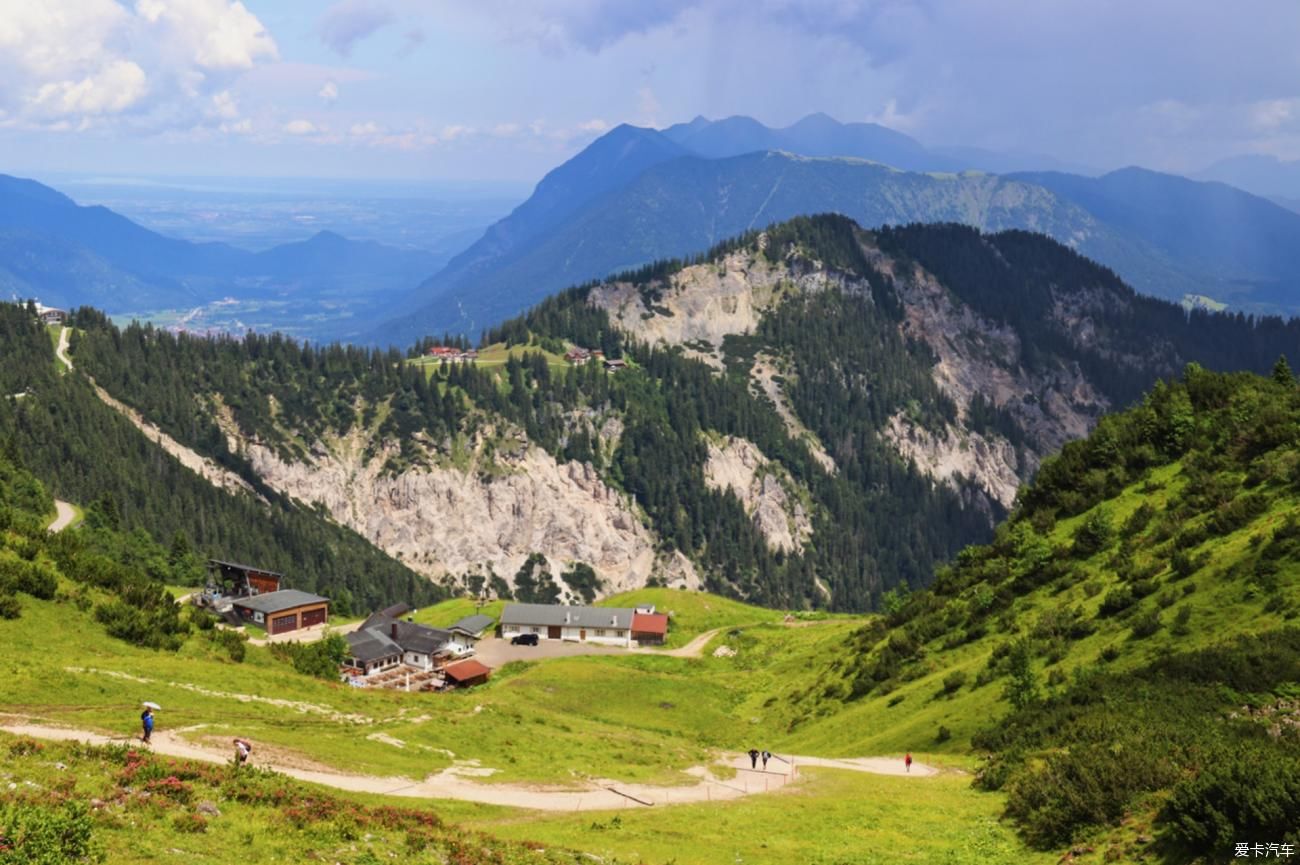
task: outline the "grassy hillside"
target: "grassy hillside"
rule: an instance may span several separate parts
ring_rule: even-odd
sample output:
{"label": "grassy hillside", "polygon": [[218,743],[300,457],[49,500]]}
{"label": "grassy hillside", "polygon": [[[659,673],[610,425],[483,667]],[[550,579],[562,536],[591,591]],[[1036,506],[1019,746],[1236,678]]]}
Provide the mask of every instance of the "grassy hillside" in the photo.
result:
{"label": "grassy hillside", "polygon": [[372,797],[346,796],[317,789],[269,772],[160,758],[131,748],[52,744],[0,734],[0,746],[10,790],[0,794],[0,860],[17,863],[186,862],[238,865],[245,863],[327,861],[348,865],[373,865],[397,856],[413,865],[492,862],[501,865],[557,865],[587,861],[577,850],[504,841],[443,822],[436,809],[425,803],[395,805]]}
{"label": "grassy hillside", "polygon": [[1156,834],[1160,852],[1174,861],[1223,855],[1233,842],[1293,840],[1300,821],[1300,785],[1281,766],[1300,765],[1300,446],[1300,389],[1281,363],[1272,378],[1213,374],[1191,366],[1182,383],[1158,387],[1140,407],[1105,420],[1093,435],[1049,461],[991,545],[968,549],[940,573],[933,589],[896,601],[888,615],[851,635],[849,645],[814,681],[788,685],[786,727],[792,747],[858,753],[925,747],[956,755],[973,751],[987,755],[978,785],[1009,792],[1008,813],[1031,843],[1049,849],[1090,841],[1118,856],[1136,855],[1138,836]]}
{"label": "grassy hillside", "polygon": [[[96,396],[90,382],[79,372],[69,375],[55,357],[53,335],[23,306],[0,302],[0,443],[59,497],[97,510],[106,526],[126,533],[140,532],[157,543],[193,553],[194,567],[173,581],[190,586],[203,580],[203,557],[251,562],[286,573],[290,586],[330,595],[344,612],[349,605],[364,609],[403,600],[423,603],[442,596],[438,589],[349,529],[265,486],[240,458],[228,452],[213,426],[211,459],[250,480],[250,493],[222,490],[198,476]],[[153,376],[155,364],[144,360],[142,373]],[[152,573],[170,583],[173,574]],[[27,393],[20,399],[8,398],[14,393]]]}

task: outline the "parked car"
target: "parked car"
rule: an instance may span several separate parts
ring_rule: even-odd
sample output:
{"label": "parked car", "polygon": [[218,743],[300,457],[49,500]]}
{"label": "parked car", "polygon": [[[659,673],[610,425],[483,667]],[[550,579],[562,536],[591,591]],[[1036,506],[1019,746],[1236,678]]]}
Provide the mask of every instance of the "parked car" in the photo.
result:
{"label": "parked car", "polygon": [[511,644],[516,645],[537,646],[539,642],[539,636],[536,634],[522,634],[514,636],[511,640]]}

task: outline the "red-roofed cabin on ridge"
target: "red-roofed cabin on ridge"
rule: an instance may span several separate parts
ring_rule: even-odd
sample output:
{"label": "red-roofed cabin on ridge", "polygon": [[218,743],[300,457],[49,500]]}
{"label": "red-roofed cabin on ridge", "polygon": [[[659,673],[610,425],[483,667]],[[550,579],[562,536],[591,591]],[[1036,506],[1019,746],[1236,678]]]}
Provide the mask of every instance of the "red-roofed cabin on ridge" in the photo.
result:
{"label": "red-roofed cabin on ridge", "polygon": [[632,639],[640,645],[660,645],[664,643],[668,628],[668,616],[664,614],[646,613],[637,612],[633,615],[631,630]]}

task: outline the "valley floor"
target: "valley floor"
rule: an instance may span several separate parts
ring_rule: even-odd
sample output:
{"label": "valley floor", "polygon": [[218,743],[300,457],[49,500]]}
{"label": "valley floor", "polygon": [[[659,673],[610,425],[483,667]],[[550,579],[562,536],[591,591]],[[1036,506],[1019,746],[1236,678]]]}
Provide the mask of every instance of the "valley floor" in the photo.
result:
{"label": "valley floor", "polygon": [[[464,761],[414,783],[409,778],[348,774],[304,768],[274,754],[268,757],[250,759],[250,763],[300,780],[340,790],[413,798],[448,799],[546,811],[602,810],[730,800],[745,796],[777,792],[797,782],[800,767],[812,766],[921,779],[939,774],[938,768],[914,762],[908,770],[898,758],[831,759],[796,755],[775,756],[768,770],[751,768],[746,754],[724,754],[718,765],[690,767],[686,773],[701,779],[694,786],[663,786],[624,783],[614,779],[591,779],[584,788],[556,790],[537,785],[478,783],[473,778],[488,778],[497,770],[478,766],[478,760]],[[0,729],[10,734],[57,741],[75,741],[93,745],[132,744],[168,756],[221,764],[231,759],[231,750],[187,740],[178,733],[158,732],[149,746],[139,745],[133,737],[115,737],[92,731],[25,723],[3,723]],[[722,778],[712,770],[720,765],[727,768],[732,777]],[[199,733],[197,728],[179,732]]]}

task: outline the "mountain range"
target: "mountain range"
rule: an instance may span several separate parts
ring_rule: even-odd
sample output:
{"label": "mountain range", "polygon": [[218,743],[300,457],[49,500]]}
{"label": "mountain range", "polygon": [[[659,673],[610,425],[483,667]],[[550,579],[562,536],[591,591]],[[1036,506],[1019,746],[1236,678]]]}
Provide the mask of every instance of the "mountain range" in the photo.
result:
{"label": "mountain range", "polygon": [[[842,216],[804,217],[729,239],[695,263],[673,262],[548,298],[531,312],[491,330],[472,365],[428,358],[426,338],[410,355],[340,346],[310,350],[275,335],[216,341],[132,326],[121,330],[89,311],[79,314],[73,352],[78,370],[200,456],[239,469],[246,480],[333,519],[416,572],[449,585],[493,582],[533,595],[540,582],[570,595],[583,586],[614,592],[654,582],[711,590],[769,604],[859,610],[876,605],[887,590],[925,585],[936,565],[987,534],[1046,456],[1193,361],[1215,369],[1268,369],[1280,354],[1300,356],[1300,324],[1197,312],[1135,293],[1112,273],[1042,235],[1017,230],[986,234],[953,223],[866,231]],[[563,355],[575,348],[598,349],[629,366],[608,374],[597,362],[570,364]],[[40,405],[24,398],[19,415]]]}
{"label": "mountain range", "polygon": [[1290,313],[1300,310],[1296,263],[1300,242],[1300,215],[1240,190],[1133,167],[1094,178],[1055,171],[998,175],[964,170],[956,157],[929,151],[908,137],[871,124],[841,124],[816,114],[786,129],[773,130],[745,117],[713,122],[700,119],[660,131],[623,125],[611,131],[543,179],[528,200],[399,303],[403,315],[368,334],[370,341],[408,343],[423,333],[443,331],[474,333],[564,287],[662,259],[692,256],[730,235],[799,215],[837,211],[868,226],[957,220],[986,231],[1019,228],[1043,232],[1112,268],[1141,292],[1178,301],[1209,302],[1256,313]]}
{"label": "mountain range", "polygon": [[102,206],[82,207],[66,196],[35,181],[0,175],[0,297],[37,297],[50,306],[92,305],[113,313],[189,308],[229,297],[282,303],[333,298],[337,307],[348,308],[409,286],[439,264],[436,257],[424,251],[399,249],[373,242],[352,242],[332,232],[321,232],[306,241],[284,244],[255,254],[223,243],[194,243],[160,235]]}

